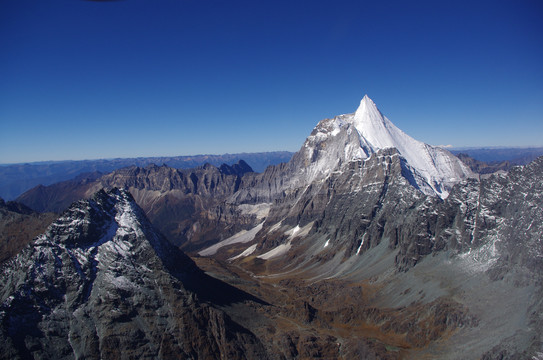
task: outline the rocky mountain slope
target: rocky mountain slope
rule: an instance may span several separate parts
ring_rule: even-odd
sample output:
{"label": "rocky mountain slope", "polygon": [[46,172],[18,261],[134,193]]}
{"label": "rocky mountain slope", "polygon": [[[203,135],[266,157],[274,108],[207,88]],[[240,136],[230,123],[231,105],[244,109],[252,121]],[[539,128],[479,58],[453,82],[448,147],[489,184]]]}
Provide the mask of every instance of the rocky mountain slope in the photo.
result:
{"label": "rocky mountain slope", "polygon": [[[273,206],[260,230],[248,241],[223,246],[212,256],[224,259],[232,266],[241,267],[254,274],[259,282],[268,281],[281,288],[293,298],[306,301],[311,321],[336,330],[334,334],[353,346],[348,336],[339,337],[341,328],[358,333],[379,338],[370,348],[397,348],[397,352],[379,352],[380,356],[398,356],[402,358],[475,359],[520,359],[536,357],[543,352],[543,272],[543,157],[524,167],[513,168],[507,175],[498,174],[479,181],[471,179],[456,185],[445,200],[425,195],[411,186],[402,174],[402,160],[397,151],[387,149],[377,153],[369,159],[357,161],[297,197],[288,199]],[[345,289],[360,289],[360,296],[345,300]]]}
{"label": "rocky mountain slope", "polygon": [[90,199],[76,202],[33,243],[2,267],[0,278],[0,346],[2,358],[48,358],[52,359],[95,358],[266,358],[264,348],[256,337],[232,320],[208,300],[219,299],[225,302],[243,300],[243,293],[223,287],[226,295],[217,294],[210,297],[206,288],[211,286],[220,291],[216,281],[203,274],[188,257],[174,247],[155,231],[127,191],[114,189],[108,192],[100,191]]}
{"label": "rocky mountain slope", "polygon": [[[348,311],[359,323],[348,325],[342,320],[333,320],[354,331],[357,326],[373,327],[384,344],[407,350],[401,357],[460,358],[528,358],[543,353],[542,293],[543,223],[543,157],[524,167],[513,168],[508,174],[498,174],[479,180],[467,175],[452,188],[438,187],[448,192],[425,193],[418,184],[420,174],[398,148],[384,147],[373,152],[371,156],[340,156],[340,150],[360,152],[359,148],[346,146],[359,136],[353,131],[340,135],[333,121],[321,122],[289,164],[269,169],[265,173],[244,177],[242,187],[230,200],[258,206],[273,202],[265,219],[251,237],[238,235],[226,240],[212,256],[226,260],[255,274],[259,278],[276,279],[275,285],[295,284],[314,314],[325,313],[333,319]],[[317,284],[333,289],[360,286],[371,294],[368,299],[379,321],[354,308],[365,309],[368,297],[338,305],[333,294],[306,293],[303,289]],[[428,323],[436,325],[443,321],[446,327],[422,329],[420,323],[406,329],[393,314],[419,318],[421,313],[429,314]],[[330,159],[339,159],[330,166],[321,166],[322,158],[327,165]],[[298,163],[299,175],[283,176],[292,173]],[[444,319],[439,316],[442,307],[447,308]],[[328,157],[324,149],[335,155]]]}

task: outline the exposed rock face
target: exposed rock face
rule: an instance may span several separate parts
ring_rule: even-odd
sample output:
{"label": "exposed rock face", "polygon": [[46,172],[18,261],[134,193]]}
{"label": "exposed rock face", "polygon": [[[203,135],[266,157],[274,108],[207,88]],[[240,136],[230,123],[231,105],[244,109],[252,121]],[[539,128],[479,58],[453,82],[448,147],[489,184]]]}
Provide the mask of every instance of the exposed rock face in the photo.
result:
{"label": "exposed rock face", "polygon": [[90,199],[76,202],[31,245],[4,266],[0,275],[0,345],[2,356],[9,358],[53,358],[57,359],[90,358],[266,358],[263,347],[252,334],[235,323],[220,310],[198,301],[198,296],[187,287],[204,288],[208,279],[188,257],[174,247],[155,231],[127,191],[114,189],[109,192],[100,191]]}
{"label": "exposed rock face", "polygon": [[10,201],[6,202],[0,198],[0,264],[15,255],[26,245],[39,234],[43,233],[48,225],[56,218],[56,214],[50,213],[39,214],[21,203]]}

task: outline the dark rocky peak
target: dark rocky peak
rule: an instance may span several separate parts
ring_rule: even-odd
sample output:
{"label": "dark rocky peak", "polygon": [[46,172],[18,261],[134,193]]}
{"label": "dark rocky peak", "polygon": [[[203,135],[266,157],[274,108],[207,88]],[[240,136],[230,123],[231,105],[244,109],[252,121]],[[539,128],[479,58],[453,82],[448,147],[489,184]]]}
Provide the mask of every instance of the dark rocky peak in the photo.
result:
{"label": "dark rocky peak", "polygon": [[114,196],[128,196],[120,193],[118,189],[113,189],[108,193],[103,190],[98,191],[89,200],[80,200],[73,203],[68,209],[63,212],[61,216],[50,225],[44,235],[37,239],[37,244],[41,244],[47,242],[59,243],[69,247],[82,247],[97,246],[106,241],[108,233],[112,238],[116,230],[115,219],[115,201]]}
{"label": "dark rocky peak", "polygon": [[[264,351],[258,340],[249,332],[235,323],[219,309],[198,300],[200,296],[191,289],[202,292],[202,298],[211,301],[218,299],[208,289],[218,289],[226,294],[236,293],[232,289],[216,280],[212,281],[182,252],[168,243],[164,237],[153,228],[128,191],[115,188],[108,191],[100,190],[89,199],[76,202],[31,245],[5,263],[0,274],[0,353],[7,358],[41,358],[62,359],[85,358],[188,358],[196,359],[227,358],[240,359],[245,357],[266,358]],[[248,300],[247,294],[237,291],[235,297],[218,297],[224,303]]]}
{"label": "dark rocky peak", "polygon": [[242,176],[247,173],[251,173],[254,172],[252,168],[243,160],[239,160],[238,162],[230,166],[226,164],[222,164],[219,169],[222,174],[229,175],[233,175]]}
{"label": "dark rocky peak", "polygon": [[209,163],[206,163],[200,167],[198,168],[200,168],[207,171],[213,170],[217,169],[217,167]]}
{"label": "dark rocky peak", "polygon": [[35,211],[23,204],[15,201],[11,201],[5,202],[4,199],[0,198],[0,210],[10,211],[16,213],[25,215],[29,215],[35,213]]}
{"label": "dark rocky peak", "polygon": [[[97,248],[108,242],[125,244],[117,248],[125,251],[129,248],[140,248],[150,247],[169,268],[173,266],[178,262],[189,261],[182,254],[176,251],[163,236],[154,229],[142,210],[136,203],[129,191],[125,189],[113,188],[107,191],[102,188],[88,200],[80,200],[74,203],[55,221],[50,225],[45,234],[38,238],[35,245],[48,244],[60,244],[69,248],[74,248],[84,249]],[[174,251],[176,258],[169,256]]]}

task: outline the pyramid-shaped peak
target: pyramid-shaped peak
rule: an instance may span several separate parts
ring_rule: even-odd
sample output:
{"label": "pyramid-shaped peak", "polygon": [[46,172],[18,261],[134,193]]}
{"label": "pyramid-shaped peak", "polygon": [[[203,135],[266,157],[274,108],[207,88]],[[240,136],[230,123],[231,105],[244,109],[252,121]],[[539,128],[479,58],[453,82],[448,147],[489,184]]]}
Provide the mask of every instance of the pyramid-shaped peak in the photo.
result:
{"label": "pyramid-shaped peak", "polygon": [[370,103],[375,105],[372,99],[366,94],[365,94],[361,101],[361,105],[363,103],[371,102]]}
{"label": "pyramid-shaped peak", "polygon": [[383,118],[375,103],[371,100],[367,94],[362,99],[358,108],[355,113],[355,119],[361,120],[364,118]]}
{"label": "pyramid-shaped peak", "polygon": [[353,121],[361,131],[362,126],[363,127],[371,126],[372,128],[368,128],[362,132],[366,133],[368,131],[373,132],[377,130],[372,127],[376,126],[379,127],[383,126],[384,117],[375,104],[366,94],[362,99],[358,108],[354,114]]}

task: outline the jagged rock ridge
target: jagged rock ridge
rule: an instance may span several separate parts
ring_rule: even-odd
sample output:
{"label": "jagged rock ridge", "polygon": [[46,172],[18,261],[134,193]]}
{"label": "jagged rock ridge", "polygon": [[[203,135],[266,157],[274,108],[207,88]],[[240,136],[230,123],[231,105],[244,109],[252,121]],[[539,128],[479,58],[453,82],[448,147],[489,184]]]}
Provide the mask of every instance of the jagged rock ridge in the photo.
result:
{"label": "jagged rock ridge", "polygon": [[371,158],[351,162],[340,172],[333,173],[323,182],[314,183],[298,195],[275,204],[255,240],[254,250],[248,255],[236,257],[245,248],[228,252],[228,256],[254,272],[262,271],[308,279],[309,283],[337,280],[355,284],[368,281],[379,288],[373,303],[389,308],[407,306],[414,302],[430,306],[433,301],[444,302],[454,299],[453,308],[462,308],[464,314],[472,318],[470,325],[452,331],[452,336],[413,354],[445,359],[472,356],[492,359],[498,356],[509,359],[536,356],[543,348],[542,286],[543,248],[543,156],[527,166],[514,168],[507,174],[497,174],[483,180],[469,179],[456,185],[445,200],[423,194],[410,185],[404,174],[403,159],[395,149],[377,151]]}

